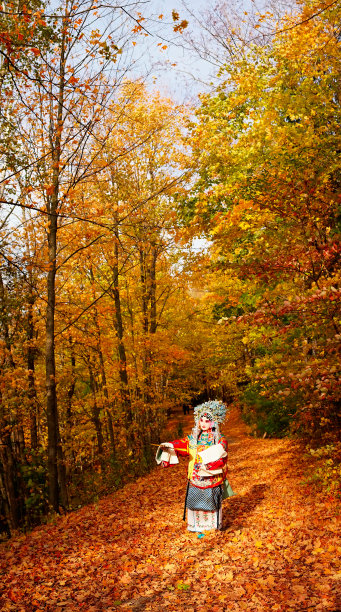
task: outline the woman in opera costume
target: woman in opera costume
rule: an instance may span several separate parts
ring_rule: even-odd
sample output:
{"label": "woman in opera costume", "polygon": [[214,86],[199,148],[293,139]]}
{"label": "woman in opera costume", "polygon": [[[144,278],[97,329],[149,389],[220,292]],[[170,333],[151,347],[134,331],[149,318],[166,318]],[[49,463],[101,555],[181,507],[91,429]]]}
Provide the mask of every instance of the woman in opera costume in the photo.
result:
{"label": "woman in opera costume", "polygon": [[227,458],[228,444],[226,438],[220,434],[219,423],[224,421],[226,414],[226,407],[222,402],[214,400],[206,402],[197,406],[194,410],[195,425],[190,435],[182,439],[161,444],[156,455],[156,461],[165,467],[178,463],[178,456],[189,456],[188,479],[184,512],[184,521],[187,507],[187,527],[189,531],[200,532],[222,528],[222,500],[235,494],[227,481]]}

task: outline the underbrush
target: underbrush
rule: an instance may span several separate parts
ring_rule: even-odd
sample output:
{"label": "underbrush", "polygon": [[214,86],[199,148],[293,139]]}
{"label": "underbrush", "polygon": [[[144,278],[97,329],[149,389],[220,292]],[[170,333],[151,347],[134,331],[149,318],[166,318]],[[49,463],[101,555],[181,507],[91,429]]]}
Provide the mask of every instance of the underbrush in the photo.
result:
{"label": "underbrush", "polygon": [[249,385],[245,390],[241,399],[242,410],[241,415],[245,423],[250,426],[252,435],[266,437],[275,437],[280,438],[285,436],[289,433],[293,415],[293,407],[285,405],[280,401],[269,399],[263,395],[257,385]]}
{"label": "underbrush", "polygon": [[[155,457],[157,449],[155,444],[146,445],[142,448],[140,448],[138,453],[134,453],[126,450],[117,453],[116,457],[104,457],[101,463],[92,464],[85,468],[80,472],[73,474],[69,487],[70,501],[70,510],[76,509],[88,503],[96,502],[99,498],[109,494],[121,488],[125,485],[148,473],[156,467]],[[165,441],[179,438],[183,436],[183,424],[181,420],[179,422],[166,426],[160,435],[160,441]]]}
{"label": "underbrush", "polygon": [[[115,456],[107,452],[100,457],[84,460],[67,471],[68,505],[64,508],[60,508],[61,513],[76,510],[89,503],[96,503],[100,498],[110,494],[151,471],[158,466],[155,461],[158,442],[158,435],[153,443],[136,435],[135,443],[130,444],[134,451],[127,447],[117,448]],[[17,475],[16,488],[18,504],[21,510],[19,531],[29,531],[39,524],[49,523],[54,521],[56,517],[55,513],[50,511],[48,496],[48,478],[46,453],[42,450],[31,451],[25,458],[25,462],[17,465]],[[183,422],[172,419],[160,433],[160,441],[169,441],[183,436]],[[6,516],[7,507],[0,493],[0,540],[7,540],[15,532],[11,528]]]}
{"label": "underbrush", "polygon": [[320,437],[319,441],[312,438],[302,426],[299,430],[294,428],[295,418],[295,411],[292,406],[264,397],[260,392],[256,385],[249,385],[245,390],[241,399],[241,415],[243,420],[250,428],[251,435],[259,437],[274,437],[279,438],[290,436],[298,441],[302,450],[302,457],[304,473],[304,484],[314,487],[318,490],[334,498],[341,498],[341,442],[337,440],[335,432],[330,432],[329,441]]}
{"label": "underbrush", "polygon": [[323,446],[315,449],[306,447],[306,451],[305,458],[307,462],[307,468],[305,472],[305,476],[304,483],[318,487],[321,490],[336,498],[341,498],[341,442],[337,442]]}

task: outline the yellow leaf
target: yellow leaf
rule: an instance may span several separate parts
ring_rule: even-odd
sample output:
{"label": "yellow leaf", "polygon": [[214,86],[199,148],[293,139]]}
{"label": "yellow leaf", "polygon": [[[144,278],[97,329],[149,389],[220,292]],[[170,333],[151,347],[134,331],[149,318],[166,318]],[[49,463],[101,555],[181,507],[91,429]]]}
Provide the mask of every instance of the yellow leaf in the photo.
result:
{"label": "yellow leaf", "polygon": [[267,583],[272,587],[274,587],[276,583],[276,581],[273,575],[269,575],[267,579]]}

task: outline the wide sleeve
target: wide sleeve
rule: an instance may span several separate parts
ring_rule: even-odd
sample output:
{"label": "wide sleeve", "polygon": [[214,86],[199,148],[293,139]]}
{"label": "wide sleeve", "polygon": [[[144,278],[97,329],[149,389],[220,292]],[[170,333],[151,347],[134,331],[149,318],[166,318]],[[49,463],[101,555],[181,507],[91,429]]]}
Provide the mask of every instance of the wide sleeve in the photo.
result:
{"label": "wide sleeve", "polygon": [[227,465],[228,455],[228,443],[226,438],[222,436],[219,440],[219,444],[221,444],[226,452],[226,456],[213,461],[206,464],[207,469],[213,470],[217,469],[222,468]]}
{"label": "wide sleeve", "polygon": [[186,437],[181,439],[175,440],[172,441],[173,446],[175,451],[178,456],[188,456],[189,454],[189,440],[187,436]]}
{"label": "wide sleeve", "polygon": [[171,441],[173,442],[162,443],[159,447],[157,451],[155,459],[158,464],[162,464],[163,467],[168,467],[178,463],[178,456],[189,456],[189,442],[188,437],[182,439]]}

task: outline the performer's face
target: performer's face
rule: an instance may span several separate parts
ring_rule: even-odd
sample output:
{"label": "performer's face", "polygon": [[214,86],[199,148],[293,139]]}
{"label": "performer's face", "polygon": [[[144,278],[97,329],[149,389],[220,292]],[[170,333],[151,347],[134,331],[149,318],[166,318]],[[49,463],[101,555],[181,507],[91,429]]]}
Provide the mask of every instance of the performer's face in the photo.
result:
{"label": "performer's face", "polygon": [[202,432],[203,431],[207,431],[211,430],[213,426],[213,422],[208,418],[204,416],[200,418],[199,422],[199,426]]}

